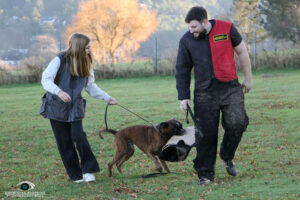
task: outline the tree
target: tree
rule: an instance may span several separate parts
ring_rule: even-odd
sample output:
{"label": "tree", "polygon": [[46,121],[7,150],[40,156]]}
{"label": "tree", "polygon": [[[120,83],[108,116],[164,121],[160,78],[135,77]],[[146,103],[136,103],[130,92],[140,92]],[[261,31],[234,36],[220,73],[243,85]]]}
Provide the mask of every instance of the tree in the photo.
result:
{"label": "tree", "polygon": [[45,34],[46,32],[51,33],[54,35],[59,42],[59,47],[61,50],[62,46],[62,40],[61,42],[63,32],[65,31],[65,25],[70,24],[72,19],[72,17],[78,10],[78,5],[81,0],[53,0],[49,1],[44,1],[44,5],[43,16],[46,17],[54,19],[54,23],[50,24],[45,24],[41,27]]}
{"label": "tree", "polygon": [[258,8],[260,0],[233,0],[232,9],[234,17],[233,21],[242,35],[248,47],[248,50],[250,50],[250,47],[253,42],[253,34],[255,30],[256,32],[256,42],[261,42],[265,40],[269,36],[264,29],[260,24],[260,21],[262,17],[262,14]]}
{"label": "tree", "polygon": [[36,37],[36,40],[29,50],[29,57],[22,60],[22,64],[23,63],[28,66],[39,66],[46,67],[46,66],[57,53],[58,51],[58,47],[57,42],[52,36],[48,35],[40,35]]}
{"label": "tree", "polygon": [[53,58],[58,51],[57,41],[51,36],[49,35],[40,35],[36,37],[36,41],[34,45],[30,48],[29,55],[34,56],[34,55],[38,55],[47,58]]}
{"label": "tree", "polygon": [[275,38],[280,39],[284,39],[289,40],[298,44],[300,40],[300,0],[263,0],[261,2],[260,8],[266,17],[262,21],[264,28]]}
{"label": "tree", "polygon": [[[83,0],[53,0],[49,1],[41,0],[0,0],[0,37],[1,41],[0,45],[0,49],[11,49],[20,48],[24,49],[29,47],[31,44],[33,36],[48,33],[55,35],[56,38],[61,38],[61,34],[64,28],[64,25],[70,23],[72,15],[77,11],[78,2]],[[47,19],[53,19],[53,23],[46,23]]]}
{"label": "tree", "polygon": [[14,0],[6,1],[8,0],[0,0],[0,8],[3,9],[0,16],[0,38],[2,42],[0,44],[0,48],[6,49],[19,48],[24,48],[28,47],[30,42],[29,39],[32,35],[38,34],[40,30],[38,22],[40,18],[40,13],[42,9],[42,4],[41,0],[34,1]]}
{"label": "tree", "polygon": [[[211,1],[203,0],[143,0],[138,1],[152,10],[156,10],[158,14],[159,25],[155,34],[155,38],[151,38],[143,43],[139,51],[139,55],[148,57],[153,55],[153,44],[156,39],[158,49],[159,59],[176,55],[178,46],[178,42],[184,33],[184,32],[188,31],[188,26],[185,21],[186,14],[188,13],[189,9],[195,6],[202,6],[207,9],[209,19],[214,18],[218,14],[227,12],[225,4],[229,4],[230,6],[232,0],[226,0],[226,2],[223,0],[209,0]],[[219,3],[222,2],[222,5]]]}
{"label": "tree", "polygon": [[158,30],[161,31],[172,31],[187,30],[187,25],[184,20],[186,15],[190,8],[194,6],[202,6],[207,9],[208,15],[212,18],[217,14],[225,12],[222,8],[217,0],[209,0],[211,1],[203,0],[184,0],[186,1],[178,0],[140,0],[140,2],[146,5],[153,10],[157,10],[158,14],[159,25]]}
{"label": "tree", "polygon": [[140,46],[141,42],[146,40],[156,29],[157,25],[157,18],[156,13],[151,11],[145,7],[139,5],[138,0],[125,0],[121,1],[117,0],[90,0],[80,3],[78,11],[74,18],[73,22],[66,30],[64,37],[66,44],[70,35],[74,32],[81,32],[88,35],[92,41],[92,49],[96,60],[100,63],[114,63],[117,61],[124,61],[132,56],[132,54],[136,52]]}

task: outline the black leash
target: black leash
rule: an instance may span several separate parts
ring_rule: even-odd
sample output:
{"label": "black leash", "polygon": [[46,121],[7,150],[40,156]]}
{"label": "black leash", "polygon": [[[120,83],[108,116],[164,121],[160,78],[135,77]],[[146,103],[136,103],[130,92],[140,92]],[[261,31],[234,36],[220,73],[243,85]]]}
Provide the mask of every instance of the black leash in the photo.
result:
{"label": "black leash", "polygon": [[190,113],[190,117],[191,116],[194,123],[195,124],[196,124],[195,121],[194,115],[189,105],[187,104],[186,119],[187,124],[189,124],[188,114],[189,115]]}
{"label": "black leash", "polygon": [[107,103],[105,111],[105,117],[104,115],[105,123],[106,130],[108,130],[107,119],[107,114],[109,103]]}
{"label": "black leash", "polygon": [[135,113],[131,111],[123,106],[119,104],[117,104],[117,105],[131,113],[138,117],[146,122],[150,124],[156,129],[155,125],[151,122],[147,120]]}
{"label": "black leash", "polygon": [[[133,114],[146,122],[150,124],[151,124],[151,126],[157,130],[156,126],[151,122],[147,120],[135,113],[131,111],[123,106],[119,104],[116,104],[125,110]],[[105,117],[104,115],[105,122],[106,130],[108,130],[107,119],[108,106],[111,104],[107,103],[105,111]]]}
{"label": "black leash", "polygon": [[143,178],[148,178],[155,177],[163,175],[167,175],[168,174],[173,173],[175,172],[165,173],[167,172],[163,172],[161,173],[153,173],[141,176]]}
{"label": "black leash", "polygon": [[203,134],[200,127],[198,126],[196,122],[195,117],[189,105],[187,104],[186,120],[189,125],[189,122],[188,115],[189,113],[193,121],[196,128],[195,135],[197,132],[200,137],[201,139],[203,136]]}

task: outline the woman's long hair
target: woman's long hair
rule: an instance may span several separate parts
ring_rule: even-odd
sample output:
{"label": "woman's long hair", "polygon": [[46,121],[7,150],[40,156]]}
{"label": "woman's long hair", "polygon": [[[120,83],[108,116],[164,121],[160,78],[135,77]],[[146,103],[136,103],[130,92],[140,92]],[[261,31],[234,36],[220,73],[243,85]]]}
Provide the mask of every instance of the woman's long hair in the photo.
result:
{"label": "woman's long hair", "polygon": [[90,75],[90,70],[92,67],[92,63],[93,61],[91,53],[87,54],[86,52],[86,48],[90,41],[89,37],[81,33],[75,33],[73,34],[72,34],[69,40],[69,48],[64,51],[65,55],[65,58],[71,58],[70,61],[70,72],[72,76],[85,77],[91,76]]}

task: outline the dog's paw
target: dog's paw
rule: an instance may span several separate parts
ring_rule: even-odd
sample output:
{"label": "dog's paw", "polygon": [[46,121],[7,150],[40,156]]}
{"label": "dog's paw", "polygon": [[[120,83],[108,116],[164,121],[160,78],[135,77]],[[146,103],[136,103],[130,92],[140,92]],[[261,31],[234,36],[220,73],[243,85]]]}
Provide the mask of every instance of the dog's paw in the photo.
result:
{"label": "dog's paw", "polygon": [[159,167],[155,169],[160,173],[164,172],[163,171],[162,167]]}

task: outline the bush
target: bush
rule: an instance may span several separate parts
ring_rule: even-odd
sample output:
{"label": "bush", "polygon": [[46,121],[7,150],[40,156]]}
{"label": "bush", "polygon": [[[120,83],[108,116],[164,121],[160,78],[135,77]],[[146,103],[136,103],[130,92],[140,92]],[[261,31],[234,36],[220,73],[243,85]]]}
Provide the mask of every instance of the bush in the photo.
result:
{"label": "bush", "polygon": [[6,70],[0,67],[0,85],[12,84],[29,83],[35,83],[40,81],[41,80],[41,76],[43,69],[37,66],[29,65],[27,65],[27,67],[14,70]]}
{"label": "bush", "polygon": [[[292,49],[278,50],[268,52],[264,51],[258,54],[256,58],[256,67],[253,69],[277,69],[296,68],[300,68],[300,48],[296,48]],[[251,57],[252,59],[252,54]]]}
{"label": "bush", "polygon": [[[100,65],[96,66],[94,70],[96,79],[109,79],[120,78],[143,77],[151,76],[156,75],[166,76],[175,74],[176,56],[175,54],[166,59],[158,61],[157,73],[154,73],[153,63],[151,60],[145,61],[126,63],[119,63],[111,66],[105,65]],[[31,57],[23,60],[25,67],[21,68],[15,68],[15,70],[11,70],[11,67],[4,66],[0,67],[0,85],[8,84],[21,83],[28,83],[39,82],[41,79],[41,75],[44,68],[37,64],[38,62],[38,57]],[[270,52],[262,52],[257,55],[256,67],[252,66],[254,70],[259,69],[277,69],[296,68],[300,68],[300,48],[293,49],[283,50],[278,50]],[[252,55],[250,55],[251,59],[252,61]]]}
{"label": "bush", "polygon": [[[158,69],[156,74],[154,73],[153,62],[151,61],[138,62],[128,63],[121,63],[111,66],[106,65],[96,66],[94,70],[95,75],[95,79],[108,79],[121,78],[142,77],[146,77],[156,75],[160,75],[165,76],[170,75],[174,75],[175,71],[175,66],[167,60],[163,60],[158,62]],[[30,64],[33,62],[24,62],[25,67],[14,70],[0,69],[0,85],[22,83],[31,83],[40,82],[42,74],[44,68],[34,64]]]}
{"label": "bush", "polygon": [[123,78],[140,77],[144,77],[156,75],[163,75],[161,76],[174,75],[175,73],[175,66],[167,60],[162,60],[158,62],[158,66],[157,73],[154,73],[154,69],[152,61],[137,62],[137,63],[118,64],[111,66],[106,65],[96,66],[94,70],[96,79],[104,79]]}

